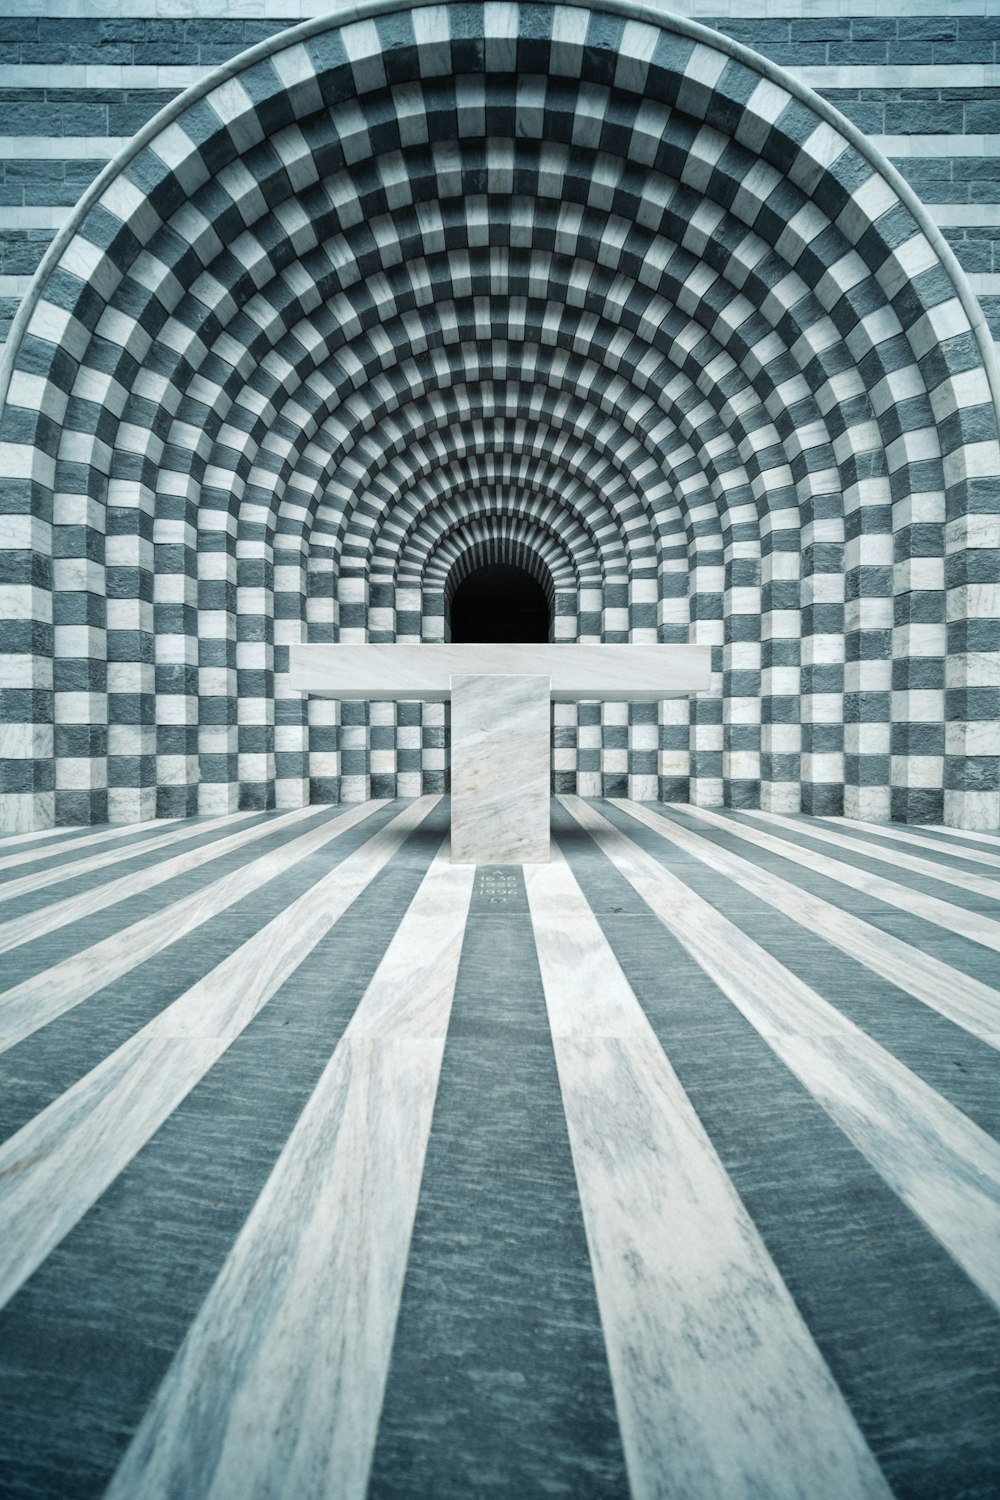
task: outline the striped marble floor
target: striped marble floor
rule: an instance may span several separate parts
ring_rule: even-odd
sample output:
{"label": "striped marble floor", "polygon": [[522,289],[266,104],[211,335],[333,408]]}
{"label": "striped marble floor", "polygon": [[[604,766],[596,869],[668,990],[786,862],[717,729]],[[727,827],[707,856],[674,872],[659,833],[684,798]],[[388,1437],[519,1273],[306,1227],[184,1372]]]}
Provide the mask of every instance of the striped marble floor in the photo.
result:
{"label": "striped marble floor", "polygon": [[0,849],[0,1496],[57,1500],[479,1500],[618,1500],[844,1500],[881,1496],[992,1500],[1000,1495],[1000,836],[566,797],[553,803],[553,863],[518,870],[450,865],[447,799],[432,798],[9,837]]}

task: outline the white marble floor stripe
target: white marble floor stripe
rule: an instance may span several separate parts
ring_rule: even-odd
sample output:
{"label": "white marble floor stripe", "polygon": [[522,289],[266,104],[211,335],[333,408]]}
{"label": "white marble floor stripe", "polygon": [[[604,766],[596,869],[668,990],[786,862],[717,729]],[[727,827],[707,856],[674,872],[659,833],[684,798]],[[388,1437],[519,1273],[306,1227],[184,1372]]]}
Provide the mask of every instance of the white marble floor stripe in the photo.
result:
{"label": "white marble floor stripe", "polygon": [[[152,838],[181,819],[171,818],[135,824],[119,824],[103,827],[98,832],[90,833],[85,827],[37,830],[31,833],[6,837],[0,843],[0,871],[65,857],[84,847],[89,847],[115,840],[128,840],[121,849],[140,851],[146,846],[143,838],[131,840],[130,836],[143,832]],[[6,851],[16,842],[49,838],[55,835],[63,835],[51,845],[38,850],[16,853]],[[0,884],[0,894],[6,894],[7,887]],[[211,820],[206,819],[202,826],[208,826]]]}
{"label": "white marble floor stripe", "polygon": [[944,825],[922,825],[928,832],[932,832],[940,836],[943,843],[950,843],[969,842],[981,844],[995,851],[1000,851],[1000,833],[952,828]]}
{"label": "white marble floor stripe", "polygon": [[858,1427],[564,859],[556,849],[550,866],[525,866],[524,874],[633,1500],[749,1500],[766,1494],[770,1500],[850,1500],[891,1494]]}
{"label": "white marble floor stripe", "polygon": [[559,799],[671,932],[900,1197],[939,1240],[985,1295],[1000,1306],[1000,1145],[685,884],[655,861],[581,798],[568,796]]}
{"label": "white marble floor stripe", "polygon": [[0,1054],[247,896],[372,816],[384,806],[383,802],[371,801],[359,804],[261,856],[157,912],[122,927],[105,938],[0,993]]}
{"label": "white marble floor stripe", "polygon": [[1000,869],[1000,855],[969,847],[950,847],[942,840],[924,836],[919,830],[919,826],[905,829],[895,825],[886,825],[839,817],[824,817],[820,819],[804,820],[801,826],[806,830],[811,829],[819,822],[844,830],[848,834],[855,829],[910,847],[927,849],[938,855]]}
{"label": "white marble floor stripe", "polygon": [[685,810],[694,820],[722,829],[735,838],[768,851],[841,884],[860,891],[885,904],[1000,953],[1000,922],[937,897],[873,874],[856,866],[795,844],[789,840],[701,807],[689,806]]}
{"label": "white marble floor stripe", "polygon": [[88,1209],[382,869],[440,798],[428,795],[406,806],[399,814],[108,1057],[0,1146],[0,1243],[5,1247],[0,1269],[0,1303],[2,1307]]}
{"label": "white marble floor stripe", "polygon": [[943,961],[870,924],[735,853],[725,849],[639,803],[623,801],[614,805],[662,838],[686,852],[880,976],[995,1048],[1000,1048],[1000,991],[955,969]]}
{"label": "white marble floor stripe", "polygon": [[862,837],[845,835],[832,828],[803,824],[797,820],[793,822],[774,814],[755,810],[747,814],[754,820],[782,830],[787,837],[800,835],[814,839],[848,854],[855,853],[861,857],[906,870],[944,885],[947,885],[1000,902],[1000,879],[952,869],[940,863],[900,849],[887,849]]}
{"label": "white marble floor stripe", "polygon": [[296,810],[217,839],[192,851],[164,859],[139,871],[121,876],[40,908],[0,922],[0,954],[149,890],[282,830],[292,828],[309,816],[316,817],[315,807]]}
{"label": "white marble floor stripe", "polygon": [[[95,836],[90,834],[87,823],[82,823],[77,827],[65,824],[59,828],[34,828],[26,834],[0,834],[0,871],[7,867],[6,862],[7,856],[13,855],[13,850],[22,848],[27,844],[40,843],[44,837],[52,842],[52,847],[59,846],[64,850],[73,840],[73,834],[90,840]],[[141,823],[119,823],[114,830],[120,836],[141,827]],[[49,849],[41,849],[36,853],[27,853],[23,859],[38,859]],[[19,864],[22,856],[14,855],[9,864]],[[111,837],[111,832],[105,830],[102,835],[97,833],[96,837]],[[177,822],[174,816],[168,822]]]}
{"label": "white marble floor stripe", "polygon": [[106,1493],[106,1500],[227,1499],[238,1496],[327,1496],[342,1500],[363,1500],[373,1452],[476,867],[451,865],[446,842],[413,900]]}
{"label": "white marble floor stripe", "polygon": [[90,876],[129,859],[163,851],[205,833],[220,833],[230,826],[242,823],[255,814],[243,812],[200,821],[184,820],[181,826],[124,849],[116,848],[76,861],[66,862],[54,868],[25,875],[0,885],[0,903],[82,876]]}

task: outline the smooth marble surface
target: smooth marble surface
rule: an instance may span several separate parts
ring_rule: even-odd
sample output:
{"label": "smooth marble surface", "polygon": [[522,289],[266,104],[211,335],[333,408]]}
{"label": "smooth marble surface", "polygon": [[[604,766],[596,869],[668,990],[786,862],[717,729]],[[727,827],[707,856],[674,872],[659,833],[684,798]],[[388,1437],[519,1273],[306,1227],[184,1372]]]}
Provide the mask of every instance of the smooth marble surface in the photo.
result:
{"label": "smooth marble surface", "polygon": [[754,895],[943,1016],[994,1046],[1000,1046],[1000,991],[955,969],[934,955],[924,954],[903,940],[876,927],[771,872],[639,804],[625,801],[617,805],[629,816]]}
{"label": "smooth marble surface", "polygon": [[940,884],[950,886],[1000,902],[1000,879],[955,869],[920,855],[906,852],[898,848],[887,849],[871,840],[844,834],[812,822],[795,823],[790,830],[787,823],[774,815],[754,810],[748,814],[754,820],[776,827],[784,827],[786,834],[805,839],[814,839],[837,849],[906,870]]}
{"label": "smooth marble surface", "polygon": [[[506,1500],[512,1495],[624,1500],[626,1460],[649,1490],[711,1496],[783,1493],[810,1440],[836,1447],[842,1424],[811,1430],[826,1397],[803,1382],[789,1454],[765,1442],[780,1381],[789,1379],[782,1297],[789,1295],[894,1495],[994,1500],[1000,1481],[992,1397],[1000,1377],[1000,1301],[995,1284],[999,1121],[996,1035],[987,1032],[995,953],[737,837],[758,821],[728,812],[725,829],[708,827],[689,809],[641,808],[601,802],[597,841],[556,802],[552,826],[580,890],[558,883],[558,864],[476,870],[382,1404],[353,1426],[342,1450],[352,1464],[378,1423],[366,1500]],[[356,1163],[393,1137],[383,1094],[397,1095],[422,1130],[425,1075],[380,1052],[411,1042],[346,1031],[424,879],[449,819],[442,801],[359,893],[357,859],[400,809],[384,803],[337,846],[299,842],[364,810],[317,810],[315,827],[267,815],[275,837],[4,955],[11,978],[119,931],[122,972],[87,1004],[45,1020],[73,979],[72,964],[40,976],[23,1043],[1,1056],[0,1259],[35,1269],[0,1312],[0,1470],[13,1499],[99,1500],[202,1313],[338,1044],[352,1063],[344,1103],[357,1091]],[[229,1495],[308,1493],[307,1458],[334,1431],[318,1387],[344,1367],[328,1338],[313,1348],[303,1311],[316,1254],[317,1330],[335,1313],[319,1247],[380,1213],[367,1196],[413,1160],[409,1139],[363,1167],[365,1191],[346,1167],[318,1217],[310,1194],[329,1166],[318,1145],[299,1188],[269,1200],[268,1243],[289,1253],[254,1260],[260,1275],[232,1283],[217,1349],[250,1351],[242,1373],[224,1365],[218,1391],[201,1368],[196,1421],[175,1388],[161,1456],[179,1500],[223,1452]],[[281,845],[300,855],[201,926],[194,904],[243,869],[262,870]],[[449,916],[406,931],[385,994],[406,1003],[414,957],[437,946]],[[133,972],[127,957],[132,934],[170,928],[175,905],[187,913],[191,940],[158,945]],[[359,1356],[367,1392],[394,1294],[384,1281]],[[842,1475],[821,1464],[800,1489],[803,1500],[841,1500]],[[214,1436],[247,1431],[255,1405],[266,1413],[247,1444],[247,1469]],[[851,828],[836,825],[841,862],[872,869]],[[810,824],[794,818],[766,826],[802,853]],[[299,901],[327,875],[325,918]],[[274,1443],[285,1470],[277,1474],[263,1437],[288,1412]],[[315,1391],[280,1406],[306,1367]],[[337,911],[338,883],[349,906],[315,944],[316,928]],[[726,1366],[719,1380],[696,1384],[715,1358]],[[983,910],[986,897],[942,887]]]}
{"label": "smooth marble surface", "polygon": [[372,701],[412,698],[438,702],[449,698],[452,675],[544,675],[550,677],[553,701],[585,699],[625,699],[633,701],[657,701],[670,696],[685,696],[710,688],[710,647],[651,643],[601,644],[487,643],[293,644],[290,649],[290,686],[298,691],[349,700]]}
{"label": "smooth marble surface", "polygon": [[452,859],[458,863],[504,865],[547,861],[549,857],[550,741],[549,677],[534,675],[456,675],[450,678],[451,708],[451,757]]}
{"label": "smooth marble surface", "polygon": [[367,1499],[500,1500],[542,1494],[579,1500],[627,1500],[629,1489],[607,1357],[521,867],[479,867],[466,932]]}
{"label": "smooth marble surface", "polygon": [[551,866],[524,872],[633,1495],[638,1500],[746,1500],[766,1494],[776,1500],[889,1496],[890,1492],[797,1308],[752,1224],[564,858],[556,849]]}
{"label": "smooth marble surface", "polygon": [[[117,840],[120,852],[141,852],[145,837],[156,837],[165,828],[173,826],[180,820],[176,817],[129,825],[116,824],[91,834],[81,827],[39,829],[31,833],[3,837],[0,841],[0,871],[30,864],[36,865],[49,860],[72,858],[81,849]],[[35,843],[44,839],[50,841],[39,849],[25,849],[26,845]],[[206,819],[205,826],[209,826],[216,821]]]}
{"label": "smooth marble surface", "polygon": [[107,1493],[107,1500],[162,1500],[183,1494],[186,1500],[289,1495],[364,1500],[475,870],[448,864],[447,847],[434,860],[303,1113]]}
{"label": "smooth marble surface", "polygon": [[[171,904],[168,908],[127,924],[105,937],[0,993],[0,1054],[226,910],[371,817],[385,804],[369,802],[358,804],[316,827]],[[260,826],[261,835],[275,830],[277,821]]]}
{"label": "smooth marble surface", "polygon": [[646,853],[579,797],[565,797],[560,800],[644,900],[886,1180],[949,1251],[993,1304],[1000,1304],[1000,1145],[679,879]]}
{"label": "smooth marble surface", "polygon": [[[961,1486],[969,1500],[992,1500],[1000,1491],[1000,1454],[995,1445],[995,1392],[1000,1386],[1000,1311],[991,1308],[952,1257],[887,1183],[568,814],[553,809],[553,836],[565,854],[678,1076],[881,1464],[894,1495],[936,1500]],[[878,1021],[877,1040],[912,1067],[927,1066],[921,1076],[960,1108],[976,1108],[977,1122],[1000,1138],[1000,1057],[874,978],[869,985],[859,967],[716,873],[659,843],[654,833],[633,824],[634,838],[860,1025]],[[601,802],[600,809],[629,836],[629,824],[618,803]]]}
{"label": "smooth marble surface", "polygon": [[384,866],[440,798],[431,796],[414,801],[359,849],[307,891],[0,1147],[0,1241],[5,1247],[0,1273],[1,1307],[94,1202]]}
{"label": "smooth marble surface", "polygon": [[[862,834],[867,834],[912,848],[926,849],[938,855],[1000,869],[1000,854],[958,844],[951,846],[940,837],[930,837],[923,834],[920,826],[905,828],[899,826],[838,818],[811,819],[802,826],[810,830],[821,823],[837,829],[848,839],[856,830]],[[939,871],[942,867],[938,861],[933,861],[935,870]]]}
{"label": "smooth marble surface", "polygon": [[35,891],[51,887],[80,876],[93,874],[133,858],[141,858],[249,818],[254,814],[245,812],[204,820],[194,824],[188,823],[124,848],[120,847],[42,871],[36,871],[0,884],[0,900],[10,900]]}
{"label": "smooth marble surface", "polygon": [[[0,953],[34,940],[46,934],[202,866],[269,835],[276,827],[276,822],[258,822],[252,827],[215,839],[193,851],[160,860],[142,869],[90,887],[44,906],[0,922]],[[288,814],[280,823],[285,826],[293,825],[317,811],[307,807]],[[233,819],[240,822],[253,814],[236,814]],[[0,914],[3,910],[4,891],[0,890]]]}
{"label": "smooth marble surface", "polygon": [[729,819],[708,809],[692,806],[688,811],[697,821],[723,829],[733,836],[866,894],[873,898],[1000,953],[1000,924],[984,915],[964,908],[935,896],[872,873],[855,865],[800,846],[755,827]]}

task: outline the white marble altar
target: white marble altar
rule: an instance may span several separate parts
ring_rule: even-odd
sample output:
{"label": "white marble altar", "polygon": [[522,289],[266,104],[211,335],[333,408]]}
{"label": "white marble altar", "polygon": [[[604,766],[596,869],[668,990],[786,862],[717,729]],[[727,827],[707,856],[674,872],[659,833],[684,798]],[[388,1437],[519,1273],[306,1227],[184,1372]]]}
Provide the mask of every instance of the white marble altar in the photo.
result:
{"label": "white marble altar", "polygon": [[301,691],[353,701],[407,700],[444,701],[449,698],[451,675],[547,675],[551,680],[550,697],[555,701],[620,699],[636,701],[653,701],[707,690],[710,684],[710,647],[656,644],[500,643],[339,644],[293,645],[290,649],[291,686]]}
{"label": "white marble altar", "polygon": [[452,702],[451,769],[453,862],[494,864],[547,863],[549,858],[549,701],[620,699],[646,701],[695,693],[710,686],[711,660],[709,647],[650,644],[602,644],[464,643],[384,643],[299,645],[290,650],[290,685],[297,690],[354,702],[415,699]]}
{"label": "white marble altar", "polygon": [[523,864],[549,861],[550,742],[550,678],[546,675],[455,675],[451,679],[451,795],[452,799],[451,856],[454,863]]}

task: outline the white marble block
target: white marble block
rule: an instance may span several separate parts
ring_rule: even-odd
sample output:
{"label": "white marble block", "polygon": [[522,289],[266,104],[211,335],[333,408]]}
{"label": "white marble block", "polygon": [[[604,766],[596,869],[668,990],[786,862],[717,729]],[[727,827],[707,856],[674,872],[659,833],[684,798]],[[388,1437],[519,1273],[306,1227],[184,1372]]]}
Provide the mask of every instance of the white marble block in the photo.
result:
{"label": "white marble block", "polygon": [[451,841],[453,862],[495,864],[548,863],[550,855],[550,678],[546,675],[470,675],[451,676]]}

